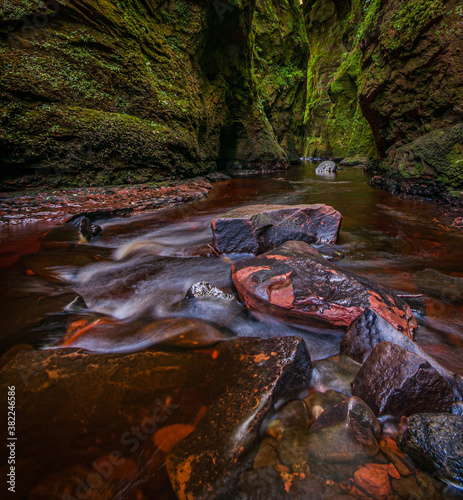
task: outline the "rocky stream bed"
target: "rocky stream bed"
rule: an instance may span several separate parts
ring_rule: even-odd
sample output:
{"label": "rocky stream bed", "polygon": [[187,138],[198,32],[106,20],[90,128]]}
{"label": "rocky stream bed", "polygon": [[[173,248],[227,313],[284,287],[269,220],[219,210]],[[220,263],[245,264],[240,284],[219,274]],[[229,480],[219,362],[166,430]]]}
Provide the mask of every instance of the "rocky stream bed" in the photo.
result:
{"label": "rocky stream bed", "polygon": [[[1,308],[4,329],[1,337],[0,382],[3,395],[14,385],[16,396],[15,484],[17,497],[33,500],[83,499],[159,500],[176,499],[373,499],[377,500],[461,498],[463,483],[463,372],[461,233],[435,206],[423,200],[398,198],[368,186],[362,170],[348,169],[320,178],[308,161],[296,169],[243,179],[218,178],[213,187],[205,178],[187,184],[179,201],[194,202],[170,209],[170,188],[138,188],[130,193],[113,189],[114,199],[103,196],[93,211],[86,205],[89,218],[70,206],[63,224],[65,207],[46,223],[10,224],[0,235],[0,274],[6,293]],[[2,474],[8,471],[9,448],[1,451]],[[147,215],[144,209],[163,208]]]}

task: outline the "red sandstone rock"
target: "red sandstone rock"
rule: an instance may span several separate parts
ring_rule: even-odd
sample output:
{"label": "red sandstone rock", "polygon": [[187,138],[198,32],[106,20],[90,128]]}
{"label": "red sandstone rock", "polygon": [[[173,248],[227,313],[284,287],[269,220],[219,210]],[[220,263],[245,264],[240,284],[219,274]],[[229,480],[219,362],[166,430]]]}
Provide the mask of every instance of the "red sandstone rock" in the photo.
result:
{"label": "red sandstone rock", "polygon": [[239,261],[232,266],[232,279],[242,300],[250,310],[270,315],[287,322],[310,326],[331,326],[339,328],[347,328],[369,307],[405,335],[412,337],[417,324],[409,306],[392,292],[369,280],[345,270],[327,261],[314,248],[303,242],[290,241],[285,243],[278,248],[259,256]]}

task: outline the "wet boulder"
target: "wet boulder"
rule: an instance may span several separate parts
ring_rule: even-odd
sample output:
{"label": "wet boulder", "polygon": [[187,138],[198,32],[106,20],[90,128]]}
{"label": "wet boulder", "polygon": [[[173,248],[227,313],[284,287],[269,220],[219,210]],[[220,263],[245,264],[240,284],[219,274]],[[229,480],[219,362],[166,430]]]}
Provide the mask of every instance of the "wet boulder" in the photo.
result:
{"label": "wet boulder", "polygon": [[344,257],[344,253],[333,245],[329,244],[313,244],[312,246],[326,259],[330,261],[335,262],[342,260]]}
{"label": "wet boulder", "polygon": [[304,242],[291,241],[285,243],[276,249],[259,256],[241,260],[232,265],[232,279],[240,297],[251,311],[268,315],[284,321],[307,326],[333,327],[341,329],[348,327],[369,307],[404,334],[412,337],[417,324],[409,306],[392,292],[369,280],[343,269],[328,261],[316,250]]}
{"label": "wet boulder", "polygon": [[401,333],[376,312],[369,308],[348,328],[346,334],[341,342],[340,349],[341,354],[349,357],[359,363],[363,363],[368,357],[375,346],[382,342],[389,342],[402,347],[408,351],[427,360],[434,369],[447,380],[453,390],[455,397],[459,399],[463,399],[463,377],[448,370],[439,363],[414,341]]}
{"label": "wet boulder", "polygon": [[[287,337],[276,339],[265,340],[253,339],[239,339],[225,343],[219,347],[221,351],[220,358],[221,373],[228,378],[228,390],[220,396],[199,423],[194,432],[174,446],[167,458],[167,467],[174,490],[180,500],[191,498],[223,498],[230,494],[230,498],[235,498],[231,492],[237,487],[237,477],[242,470],[240,461],[255,443],[265,416],[278,400],[307,385],[310,378],[311,364],[309,354],[302,339],[295,337]],[[231,354],[226,356],[227,348]]]}
{"label": "wet boulder", "polygon": [[[175,352],[158,352],[148,351],[124,354],[92,354],[79,349],[60,349],[44,351],[22,350],[4,366],[0,373],[0,388],[6,394],[8,386],[14,385],[21,397],[16,399],[17,433],[22,438],[17,442],[16,456],[28,457],[37,472],[36,487],[41,490],[76,497],[78,485],[66,472],[76,467],[84,468],[115,491],[123,491],[127,498],[139,486],[148,481],[153,492],[158,481],[166,481],[164,463],[170,452],[169,470],[173,484],[180,498],[185,498],[181,491],[207,491],[223,479],[229,478],[228,487],[234,487],[237,471],[236,464],[257,438],[262,421],[276,402],[305,387],[310,379],[310,357],[303,340],[297,337],[287,337],[283,339],[239,339],[219,344],[214,350]],[[111,466],[114,472],[105,477],[100,475]],[[7,448],[0,452],[0,459],[5,463]],[[66,426],[56,426],[53,422],[66,422]],[[117,469],[121,462],[125,465],[122,470]]]}
{"label": "wet boulder", "polygon": [[380,431],[380,424],[373,412],[362,400],[356,397],[351,397],[345,399],[338,404],[324,411],[312,425],[307,440],[308,452],[312,460],[332,463],[356,461],[376,455],[379,450],[379,443],[377,437]]}
{"label": "wet boulder", "polygon": [[463,485],[463,415],[434,414],[418,414],[410,416],[407,423],[407,430],[398,438],[398,446],[413,459],[416,464],[429,473],[451,484],[457,485],[461,489]]}
{"label": "wet boulder", "polygon": [[331,161],[324,161],[318,165],[315,171],[316,174],[328,174],[335,173],[337,169],[335,162]]}
{"label": "wet boulder", "polygon": [[185,297],[187,299],[213,299],[233,301],[237,299],[231,294],[228,294],[224,292],[216,287],[205,281],[201,281],[191,286],[188,290]]}
{"label": "wet boulder", "polygon": [[353,381],[353,395],[360,397],[369,405],[376,415],[408,416],[414,413],[439,412],[449,412],[453,401],[453,391],[446,379],[442,376],[429,364],[427,360],[408,351],[402,347],[388,342],[381,342],[372,351]]}
{"label": "wet boulder", "polygon": [[217,252],[224,253],[246,253],[259,254],[277,247],[286,241],[293,240],[303,241],[309,243],[335,243],[337,238],[341,222],[341,214],[328,205],[315,204],[317,205],[256,205],[240,207],[220,216],[213,220],[211,224],[213,232],[213,245]]}
{"label": "wet boulder", "polygon": [[86,216],[78,216],[73,218],[67,223],[77,229],[81,236],[88,242],[93,238],[101,234],[102,230],[100,226],[93,224],[91,220]]}
{"label": "wet boulder", "polygon": [[180,315],[186,317],[197,317],[211,322],[218,326],[226,326],[230,324],[236,316],[245,311],[245,307],[240,303],[234,295],[225,292],[205,281],[201,281],[192,285],[188,290],[184,299],[176,303],[172,307],[172,312],[176,315]]}

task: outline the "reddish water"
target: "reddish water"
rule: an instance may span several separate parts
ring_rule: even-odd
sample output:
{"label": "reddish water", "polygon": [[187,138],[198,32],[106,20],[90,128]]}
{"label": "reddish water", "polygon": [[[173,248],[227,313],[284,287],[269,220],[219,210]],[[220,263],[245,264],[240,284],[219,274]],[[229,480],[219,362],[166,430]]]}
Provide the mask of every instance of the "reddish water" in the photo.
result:
{"label": "reddish water", "polygon": [[[75,290],[84,298],[91,312],[108,314],[122,320],[123,331],[132,331],[124,343],[124,349],[136,350],[147,346],[133,332],[140,318],[160,318],[187,314],[178,312],[175,305],[193,283],[205,280],[225,290],[231,289],[229,260],[215,257],[207,245],[211,240],[210,220],[230,208],[246,204],[261,203],[280,204],[325,203],[339,210],[343,216],[342,228],[337,246],[345,252],[345,259],[338,264],[399,292],[413,294],[421,293],[414,280],[414,273],[429,268],[457,276],[463,274],[462,254],[463,235],[442,225],[437,207],[426,201],[403,199],[369,187],[362,169],[346,169],[331,177],[316,177],[313,164],[307,162],[288,171],[265,176],[240,178],[216,185],[207,200],[143,216],[96,221],[103,227],[103,235],[91,245],[79,245],[66,227],[42,224],[18,226],[0,231],[0,274],[3,284],[3,299],[0,306],[4,325],[1,341],[2,351],[20,342],[47,347],[62,341],[73,316],[62,311]],[[425,295],[426,314],[419,314],[418,342],[450,369],[463,373],[463,306],[444,302]],[[340,335],[302,332],[290,326],[266,325],[250,319],[240,318],[228,325],[229,333],[246,336],[301,334],[307,339],[313,359],[320,359],[336,353]],[[188,310],[188,314],[213,322],[219,313]],[[104,343],[104,350],[119,351],[120,336]]]}
{"label": "reddish water", "polygon": [[[153,345],[153,337],[144,337],[144,327],[154,320],[182,316],[195,317],[206,321],[228,335],[267,337],[298,334],[306,339],[313,361],[337,354],[342,333],[300,329],[270,321],[262,322],[243,314],[237,316],[225,306],[181,309],[178,305],[191,285],[204,280],[226,291],[232,291],[230,276],[231,258],[216,258],[209,246],[212,237],[210,222],[213,217],[233,207],[256,203],[279,204],[325,203],[340,211],[344,218],[337,247],[345,253],[345,258],[337,264],[401,293],[420,294],[414,274],[428,268],[455,276],[463,275],[463,235],[447,227],[441,218],[442,210],[428,202],[400,198],[369,187],[362,169],[346,169],[331,177],[315,177],[314,164],[304,163],[299,167],[265,176],[240,178],[216,184],[207,200],[142,216],[96,221],[103,229],[103,235],[89,245],[79,243],[75,233],[65,225],[32,224],[0,230],[0,278],[2,282],[0,354],[16,344],[29,344],[43,348],[65,345],[81,345],[97,352],[123,352],[141,350]],[[425,295],[417,317],[420,325],[416,335],[417,341],[449,369],[463,374],[463,309],[456,296],[454,302]],[[154,498],[173,498],[162,459],[149,487],[165,494]],[[77,294],[83,297],[88,307],[87,311],[67,312],[63,309]],[[184,404],[182,422],[194,423],[197,410]],[[57,423],[54,431],[66,433],[66,423]],[[97,334],[90,342],[87,335],[90,324]],[[125,484],[114,498],[125,498],[124,488],[134,486]],[[328,364],[325,370],[329,376],[332,368]]]}

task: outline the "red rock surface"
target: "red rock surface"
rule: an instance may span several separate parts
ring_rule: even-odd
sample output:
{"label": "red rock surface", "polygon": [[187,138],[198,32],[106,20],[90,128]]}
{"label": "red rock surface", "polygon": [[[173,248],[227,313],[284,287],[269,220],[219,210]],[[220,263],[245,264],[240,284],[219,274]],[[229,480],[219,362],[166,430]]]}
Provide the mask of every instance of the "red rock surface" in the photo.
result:
{"label": "red rock surface", "polygon": [[66,189],[48,192],[15,195],[0,193],[0,227],[36,221],[48,221],[63,222],[78,214],[86,214],[99,213],[113,215],[133,215],[204,198],[212,187],[211,183],[203,178],[198,178],[183,182],[170,182],[158,187],[142,185],[96,188],[85,188],[72,190]]}
{"label": "red rock surface", "polygon": [[324,259],[319,252],[304,242],[290,241],[265,254],[236,262],[232,268],[232,279],[242,300],[250,310],[270,315],[284,321],[310,326],[332,326],[345,329],[369,307],[400,331],[412,338],[417,325],[416,321],[409,306],[397,296],[380,285],[343,269]]}

